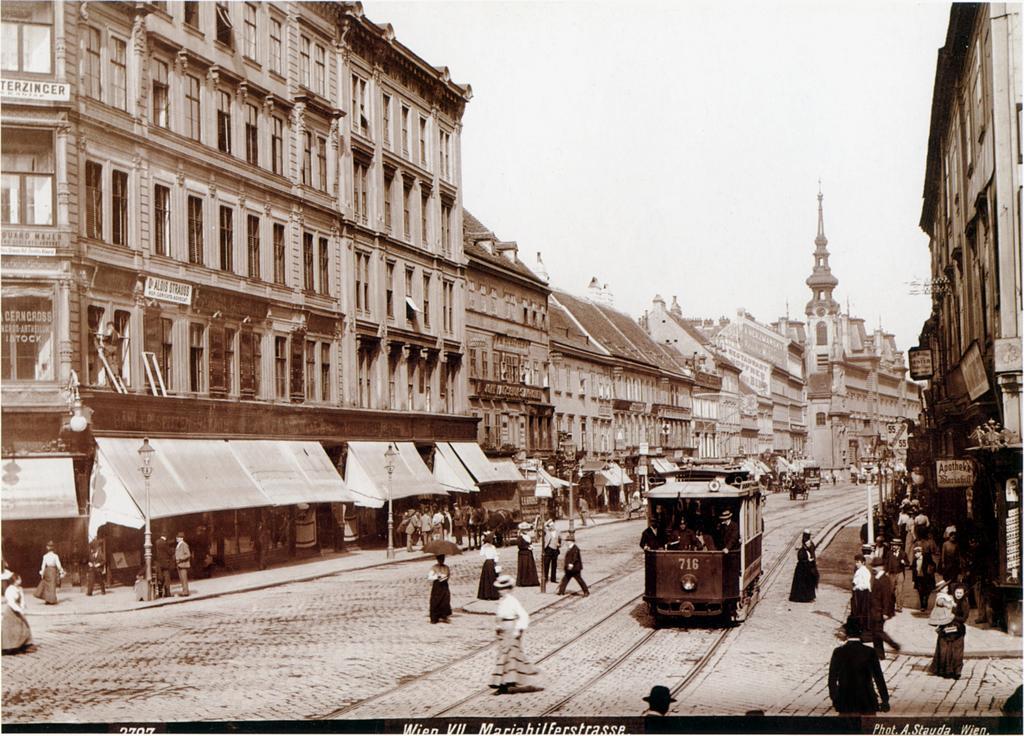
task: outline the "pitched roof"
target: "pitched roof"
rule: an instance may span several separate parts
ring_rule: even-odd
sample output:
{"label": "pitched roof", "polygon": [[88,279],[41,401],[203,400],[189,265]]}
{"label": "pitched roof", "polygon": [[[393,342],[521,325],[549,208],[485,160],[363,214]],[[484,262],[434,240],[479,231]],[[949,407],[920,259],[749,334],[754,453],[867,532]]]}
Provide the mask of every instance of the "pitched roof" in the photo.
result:
{"label": "pitched roof", "polygon": [[463,241],[464,251],[467,257],[501,268],[512,271],[532,281],[546,289],[548,285],[531,270],[515,254],[514,261],[503,255],[493,254],[475,242],[479,240],[490,240],[496,242],[501,242],[497,236],[467,210],[463,208]]}
{"label": "pitched roof", "polygon": [[548,305],[549,329],[549,339],[552,345],[560,344],[599,353],[608,354],[603,348],[594,342],[584,333],[566,310],[559,303],[552,299]]}

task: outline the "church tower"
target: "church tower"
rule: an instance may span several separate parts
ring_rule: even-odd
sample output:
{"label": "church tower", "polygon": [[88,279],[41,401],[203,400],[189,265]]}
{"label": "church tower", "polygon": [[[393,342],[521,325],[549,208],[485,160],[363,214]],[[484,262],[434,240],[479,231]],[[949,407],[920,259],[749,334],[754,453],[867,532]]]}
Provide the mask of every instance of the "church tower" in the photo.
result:
{"label": "church tower", "polygon": [[814,264],[812,272],[805,282],[812,292],[812,299],[806,304],[805,313],[812,323],[815,317],[821,318],[827,315],[831,316],[838,315],[840,311],[840,305],[833,297],[833,292],[838,284],[838,279],[832,274],[829,263],[830,254],[827,248],[827,239],[824,233],[823,214],[823,195],[819,187],[818,200],[818,224],[817,235],[815,239]]}

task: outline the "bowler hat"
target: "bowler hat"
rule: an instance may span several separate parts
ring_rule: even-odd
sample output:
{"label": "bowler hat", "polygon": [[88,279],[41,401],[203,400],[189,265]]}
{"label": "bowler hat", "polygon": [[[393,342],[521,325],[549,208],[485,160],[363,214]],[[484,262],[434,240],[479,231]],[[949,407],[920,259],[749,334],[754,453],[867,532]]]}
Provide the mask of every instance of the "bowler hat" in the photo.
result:
{"label": "bowler hat", "polygon": [[510,575],[502,574],[495,579],[494,586],[497,589],[510,589],[514,587],[514,579]]}
{"label": "bowler hat", "polygon": [[847,636],[852,638],[861,636],[863,632],[862,627],[859,621],[856,617],[851,615],[847,619],[843,626],[844,629]]}
{"label": "bowler hat", "polygon": [[662,685],[657,685],[652,687],[649,695],[642,699],[655,707],[660,706],[665,709],[669,703],[677,702],[667,687]]}

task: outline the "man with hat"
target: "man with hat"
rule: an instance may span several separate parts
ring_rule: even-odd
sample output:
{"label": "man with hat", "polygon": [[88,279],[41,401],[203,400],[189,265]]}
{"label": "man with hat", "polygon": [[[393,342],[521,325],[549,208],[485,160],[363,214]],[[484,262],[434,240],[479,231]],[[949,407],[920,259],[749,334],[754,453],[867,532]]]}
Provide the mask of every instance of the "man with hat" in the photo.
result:
{"label": "man with hat", "polygon": [[154,546],[154,561],[155,567],[154,574],[159,583],[162,597],[171,597],[172,577],[172,570],[176,570],[176,564],[174,560],[174,551],[165,533],[161,533]]}
{"label": "man with hat", "polygon": [[96,538],[89,543],[89,548],[87,566],[87,596],[92,596],[94,585],[98,584],[102,595],[106,594],[105,585],[105,580],[106,574],[105,547],[102,539]]}
{"label": "man with hat", "polygon": [[571,531],[566,534],[565,541],[567,548],[564,563],[564,572],[562,580],[557,591],[559,595],[564,595],[569,579],[575,579],[582,590],[584,597],[589,596],[589,590],[587,585],[580,574],[583,568],[581,554],[579,549],[575,544],[575,533]]}
{"label": "man with hat", "polygon": [[834,649],[830,661],[828,680],[829,695],[834,709],[841,714],[855,714],[874,715],[878,710],[889,712],[889,694],[879,660],[875,652],[861,642],[862,629],[856,617],[850,615],[844,625],[847,642]]}
{"label": "man with hat", "polygon": [[662,685],[657,685],[652,687],[649,695],[642,699],[648,703],[648,707],[643,716],[654,716],[659,717],[667,715],[671,703],[677,702],[667,687]]}
{"label": "man with hat", "polygon": [[189,546],[185,540],[184,532],[179,531],[176,538],[177,542],[174,552],[174,556],[175,562],[182,588],[180,595],[184,597],[190,595],[188,583],[188,575],[190,567],[191,553]]}
{"label": "man with hat", "polygon": [[556,583],[557,563],[562,542],[561,536],[555,527],[554,521],[549,519],[544,525],[542,560],[542,578],[549,579],[551,583]]}
{"label": "man with hat", "polygon": [[885,560],[879,556],[872,559],[873,576],[871,580],[869,617],[870,625],[870,637],[879,660],[885,660],[884,643],[888,643],[890,647],[898,652],[902,647],[884,631],[884,624],[885,620],[892,617],[893,599],[893,593],[890,581],[886,577]]}
{"label": "man with hat", "polygon": [[738,550],[740,546],[740,538],[738,526],[730,509],[724,509],[719,516],[719,537],[720,541],[719,548],[724,551],[729,551]]}

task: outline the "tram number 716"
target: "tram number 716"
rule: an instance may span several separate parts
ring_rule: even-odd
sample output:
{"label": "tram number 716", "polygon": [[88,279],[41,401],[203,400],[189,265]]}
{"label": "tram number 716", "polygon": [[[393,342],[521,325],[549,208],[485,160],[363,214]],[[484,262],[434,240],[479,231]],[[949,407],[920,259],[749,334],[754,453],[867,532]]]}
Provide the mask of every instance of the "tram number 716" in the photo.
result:
{"label": "tram number 716", "polygon": [[684,558],[680,560],[680,571],[697,571],[699,568],[699,558]]}

